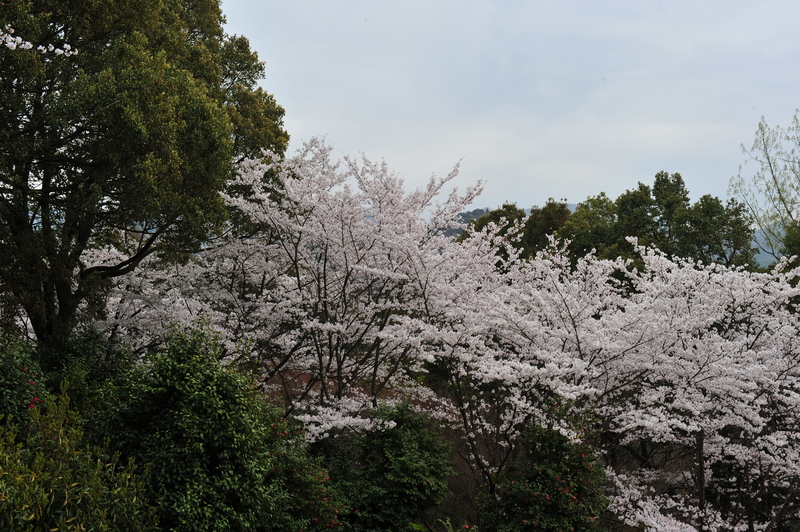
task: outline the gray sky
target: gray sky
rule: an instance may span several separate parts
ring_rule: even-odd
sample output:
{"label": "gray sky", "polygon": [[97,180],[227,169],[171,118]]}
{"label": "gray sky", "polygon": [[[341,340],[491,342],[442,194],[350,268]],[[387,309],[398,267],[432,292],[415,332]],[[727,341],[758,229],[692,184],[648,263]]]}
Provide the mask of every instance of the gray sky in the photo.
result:
{"label": "gray sky", "polygon": [[247,36],[267,68],[262,85],[286,110],[285,125],[292,138],[290,153],[311,136],[325,136],[338,154],[365,154],[372,160],[384,159],[413,189],[435,174],[444,175],[461,159],[461,172],[455,184],[461,189],[482,179],[486,189],[474,207],[496,207],[508,200],[526,208],[544,203],[550,196],[576,203],[603,191],[613,198],[641,181],[651,185],[656,171],[681,172],[694,201],[706,193],[726,198],[729,179],[744,160],[740,144],[750,145],[762,114],[770,125],[788,125],[800,99],[800,1],[639,1],[337,0],[222,0],[229,33]]}

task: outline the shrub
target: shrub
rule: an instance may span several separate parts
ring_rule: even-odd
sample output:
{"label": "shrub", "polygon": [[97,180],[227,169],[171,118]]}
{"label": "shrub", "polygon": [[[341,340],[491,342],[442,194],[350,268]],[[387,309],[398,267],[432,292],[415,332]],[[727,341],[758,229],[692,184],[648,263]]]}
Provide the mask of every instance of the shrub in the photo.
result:
{"label": "shrub", "polygon": [[227,530],[242,531],[309,531],[326,529],[339,523],[336,512],[326,490],[326,472],[307,456],[300,431],[281,418],[280,411],[267,403],[250,379],[229,368],[222,368],[218,361],[219,347],[202,333],[174,335],[165,351],[153,357],[121,383],[107,389],[103,409],[95,413],[91,426],[96,439],[108,438],[113,449],[151,466],[147,492],[158,508],[161,526],[169,530],[198,532]]}
{"label": "shrub", "polygon": [[524,431],[522,443],[522,456],[497,482],[496,493],[485,496],[480,513],[480,529],[501,532],[517,532],[528,531],[547,532],[570,531],[581,532],[601,530],[600,516],[608,504],[603,492],[605,478],[603,468],[592,448],[585,442],[571,439],[555,430],[533,426]]}
{"label": "shrub", "polygon": [[15,425],[8,419],[0,429],[0,529],[24,532],[46,530],[68,530],[137,532],[157,530],[155,510],[147,505],[144,497],[144,486],[135,474],[132,460],[124,467],[119,466],[118,457],[111,458],[81,447],[82,433],[76,425],[75,413],[68,410],[69,398],[63,394],[60,399],[45,399],[43,408],[36,406],[30,410],[29,418],[31,425],[26,437],[19,444]]}
{"label": "shrub", "polygon": [[30,411],[43,400],[46,394],[40,367],[32,355],[32,351],[23,343],[6,339],[0,339],[0,415],[6,419],[13,417],[23,432],[30,424]]}
{"label": "shrub", "polygon": [[105,332],[90,325],[81,325],[72,330],[66,337],[55,337],[39,344],[37,354],[46,378],[45,383],[51,392],[57,393],[64,381],[68,382],[73,405],[81,411],[86,412],[92,408],[92,403],[106,382],[119,379],[132,370],[135,359],[128,349],[109,338]]}
{"label": "shrub", "polygon": [[437,506],[446,496],[448,489],[446,479],[452,472],[448,447],[438,436],[434,422],[422,415],[415,414],[407,403],[394,407],[382,406],[373,412],[374,417],[381,422],[373,429],[363,433],[347,432],[316,442],[313,447],[315,453],[322,455],[329,470],[333,490],[349,509],[342,519],[346,530],[355,532],[380,531],[415,531],[414,522],[422,519],[425,512]]}

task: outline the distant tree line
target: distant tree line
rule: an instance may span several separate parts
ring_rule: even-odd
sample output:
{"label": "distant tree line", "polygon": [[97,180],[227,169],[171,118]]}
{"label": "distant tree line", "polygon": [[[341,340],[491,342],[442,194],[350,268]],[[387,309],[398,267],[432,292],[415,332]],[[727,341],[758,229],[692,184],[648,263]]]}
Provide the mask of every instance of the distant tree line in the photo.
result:
{"label": "distant tree line", "polygon": [[[528,214],[514,203],[508,203],[469,221],[468,231],[480,231],[491,223],[498,224],[503,234],[515,232],[512,242],[523,258],[531,258],[551,245],[550,236],[566,243],[570,254],[577,259],[593,251],[599,259],[637,258],[636,245],[652,246],[671,257],[691,258],[704,264],[716,263],[730,267],[740,266],[750,270],[757,269],[753,219],[744,204],[733,198],[726,202],[707,194],[692,204],[681,174],[662,172],[656,174],[652,187],[640,182],[637,188],[625,192],[614,200],[603,193],[587,198],[571,212],[565,201],[550,200],[542,207],[534,206]],[[637,244],[630,242],[630,237],[637,238]]]}

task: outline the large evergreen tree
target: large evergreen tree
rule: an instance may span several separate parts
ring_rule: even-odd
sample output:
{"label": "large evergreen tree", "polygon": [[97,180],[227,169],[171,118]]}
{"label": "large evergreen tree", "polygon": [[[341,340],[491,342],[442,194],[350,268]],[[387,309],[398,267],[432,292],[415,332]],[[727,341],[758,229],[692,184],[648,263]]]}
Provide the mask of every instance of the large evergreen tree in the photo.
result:
{"label": "large evergreen tree", "polygon": [[[219,0],[144,0],[131,3],[117,0],[31,1],[21,0],[0,5],[0,26],[10,25],[34,45],[67,43],[80,53],[70,58],[27,51],[0,51],[0,236],[0,293],[6,315],[21,308],[39,339],[59,337],[75,323],[80,310],[89,312],[108,279],[128,272],[159,246],[187,250],[201,242],[225,220],[225,209],[218,193],[233,174],[233,162],[267,148],[282,153],[289,139],[282,127],[283,109],[255,83],[264,70],[245,38],[225,35]],[[124,260],[95,266],[86,261],[86,250],[113,239],[127,250]]]}

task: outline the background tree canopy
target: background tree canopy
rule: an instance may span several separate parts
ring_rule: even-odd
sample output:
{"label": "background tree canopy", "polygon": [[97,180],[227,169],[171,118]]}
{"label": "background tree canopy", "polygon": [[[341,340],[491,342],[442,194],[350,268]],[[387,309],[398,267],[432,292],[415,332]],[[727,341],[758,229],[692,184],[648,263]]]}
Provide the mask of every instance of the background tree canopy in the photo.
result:
{"label": "background tree canopy", "polygon": [[549,245],[548,234],[570,241],[569,249],[574,257],[580,257],[594,250],[600,258],[637,257],[634,246],[627,241],[627,237],[637,237],[639,244],[654,246],[670,256],[691,258],[707,264],[714,263],[730,266],[756,267],[751,218],[744,205],[733,198],[724,203],[718,198],[706,195],[693,204],[680,173],[657,172],[653,187],[640,183],[636,189],[626,191],[613,201],[603,193],[583,201],[571,212],[564,201],[558,202],[551,199],[542,207],[534,206],[528,215],[514,204],[507,204],[471,221],[469,226],[472,231],[481,230],[491,222],[501,226],[500,233],[505,235],[514,223],[522,226],[516,245],[522,257],[529,258]]}
{"label": "background tree canopy", "polygon": [[[68,43],[80,53],[67,58],[22,51],[0,54],[0,187],[0,253],[5,257],[0,268],[0,284],[6,316],[21,307],[39,339],[57,337],[75,323],[79,309],[91,316],[93,297],[102,292],[107,279],[129,272],[155,247],[190,250],[222,225],[226,212],[218,193],[233,174],[233,162],[269,149],[282,154],[289,139],[282,126],[283,109],[256,84],[264,69],[244,37],[225,35],[219,0],[182,1],[148,0],[133,2],[106,0],[67,2],[46,1],[5,3],[0,9],[0,26],[11,25],[35,45]],[[123,261],[93,266],[84,261],[86,251],[110,241],[127,251]]]}
{"label": "background tree canopy", "polygon": [[636,189],[626,191],[613,202],[603,195],[588,199],[577,206],[576,210],[557,232],[558,237],[569,239],[571,252],[581,255],[595,249],[601,258],[630,257],[635,255],[633,246],[625,238],[632,236],[637,237],[640,244],[653,245],[670,256],[691,258],[707,264],[714,262],[726,266],[745,266],[751,268],[756,266],[751,219],[744,206],[733,198],[724,203],[719,198],[706,195],[693,204],[689,201],[689,193],[679,173],[657,172],[652,188],[640,182]]}

